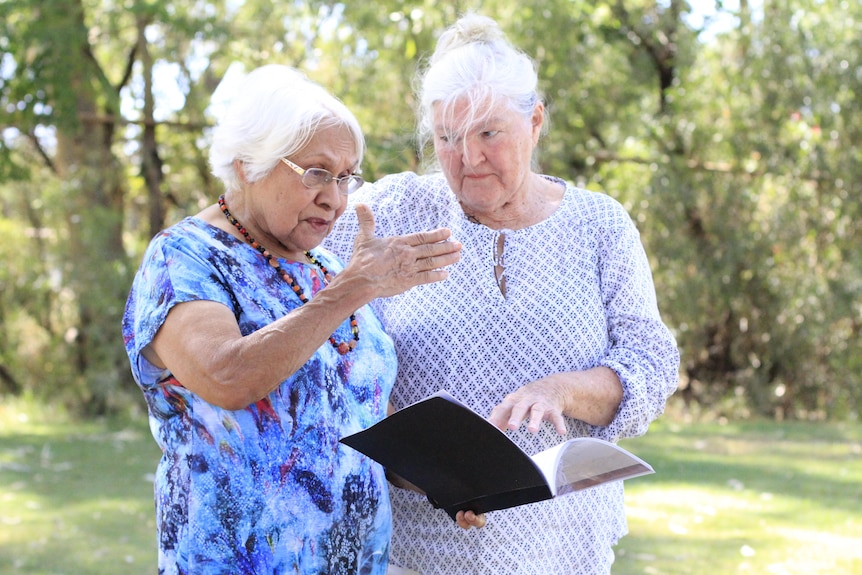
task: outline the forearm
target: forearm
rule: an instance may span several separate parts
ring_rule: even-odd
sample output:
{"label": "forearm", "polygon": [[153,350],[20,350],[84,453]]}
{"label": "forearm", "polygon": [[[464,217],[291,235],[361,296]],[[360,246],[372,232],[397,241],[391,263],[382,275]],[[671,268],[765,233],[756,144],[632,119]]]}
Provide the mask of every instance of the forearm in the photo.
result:
{"label": "forearm", "polygon": [[584,371],[566,372],[553,375],[549,378],[558,391],[561,402],[563,415],[583,421],[591,425],[603,426],[612,422],[623,398],[623,388],[619,378],[614,371],[606,367],[597,367]]}
{"label": "forearm", "polygon": [[[183,303],[173,308],[145,355],[150,362],[167,369],[185,386],[210,403],[228,409],[240,409],[263,398],[303,366],[316,351],[327,342],[332,334],[362,303],[362,299],[344,283],[339,287],[334,285],[322,290],[309,302],[259,330],[244,336],[240,332],[232,312],[219,303],[200,301]],[[346,330],[342,330],[345,340],[351,337]]]}

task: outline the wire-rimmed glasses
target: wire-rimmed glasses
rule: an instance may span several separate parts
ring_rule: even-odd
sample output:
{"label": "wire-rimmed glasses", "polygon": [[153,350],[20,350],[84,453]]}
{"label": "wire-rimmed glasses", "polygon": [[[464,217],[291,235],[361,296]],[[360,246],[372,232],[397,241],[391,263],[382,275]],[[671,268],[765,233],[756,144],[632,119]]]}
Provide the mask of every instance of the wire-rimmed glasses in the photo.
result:
{"label": "wire-rimmed glasses", "polygon": [[281,158],[281,161],[301,176],[301,180],[304,185],[311,189],[319,189],[329,184],[330,182],[335,181],[339,192],[346,195],[355,191],[363,185],[364,180],[359,174],[359,172],[340,177],[336,176],[327,170],[320,168],[312,168],[304,169],[286,158]]}

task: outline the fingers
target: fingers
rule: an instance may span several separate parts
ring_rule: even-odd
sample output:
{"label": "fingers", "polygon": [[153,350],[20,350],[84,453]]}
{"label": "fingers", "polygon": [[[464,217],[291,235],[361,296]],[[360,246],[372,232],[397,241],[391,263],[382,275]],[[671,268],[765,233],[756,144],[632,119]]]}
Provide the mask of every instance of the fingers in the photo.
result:
{"label": "fingers", "polygon": [[456,515],[456,522],[460,528],[467,530],[473,527],[478,528],[483,528],[486,524],[486,518],[485,514],[477,514],[472,511],[459,511]]}
{"label": "fingers", "polygon": [[435,269],[456,263],[460,257],[459,253],[462,248],[462,244],[456,240],[451,240],[451,231],[446,228],[438,228],[438,229],[402,236],[393,240],[402,242],[412,249],[417,262],[421,262],[424,270]]}
{"label": "fingers", "polygon": [[430,245],[445,241],[451,237],[451,231],[447,228],[437,228],[437,229],[405,235],[404,237],[408,244],[413,246]]}
{"label": "fingers", "polygon": [[357,238],[363,238],[374,237],[375,222],[373,212],[370,207],[364,204],[356,204],[356,214],[359,227]]}
{"label": "fingers", "polygon": [[532,389],[522,388],[504,398],[502,402],[493,409],[488,419],[493,424],[501,430],[518,430],[522,424],[527,423],[527,430],[532,433],[538,433],[543,421],[549,421],[554,427],[558,434],[565,435],[567,430],[561,407],[557,406],[552,398],[548,398],[543,394],[537,392],[535,384]]}
{"label": "fingers", "polygon": [[[530,414],[534,420],[538,415],[540,424],[544,411],[538,404],[534,404],[531,400],[524,399],[518,400],[516,394],[508,394],[503,401],[492,410],[489,420],[497,427],[502,430],[517,430]],[[538,424],[536,424],[534,429],[530,428],[530,431],[534,432],[538,430]]]}
{"label": "fingers", "polygon": [[445,268],[458,262],[462,245],[458,242],[450,239],[451,231],[443,228],[400,236],[375,237],[375,220],[373,212],[367,205],[356,204],[356,213],[359,229],[354,242],[352,255],[345,270],[339,275],[343,279],[347,277],[360,277],[372,298],[393,296],[419,285],[442,281],[449,277],[449,273]]}
{"label": "fingers", "polygon": [[456,241],[437,241],[439,242],[419,245],[415,248],[418,252],[416,256],[416,261],[422,271],[435,270],[451,265],[459,261],[462,244]]}
{"label": "fingers", "polygon": [[449,230],[435,230],[427,233],[379,239],[380,255],[375,264],[388,266],[387,273],[406,287],[436,282],[446,279],[450,273],[443,268],[459,262],[462,243],[452,240],[442,240],[431,243],[416,243],[422,241],[430,241],[449,236]]}

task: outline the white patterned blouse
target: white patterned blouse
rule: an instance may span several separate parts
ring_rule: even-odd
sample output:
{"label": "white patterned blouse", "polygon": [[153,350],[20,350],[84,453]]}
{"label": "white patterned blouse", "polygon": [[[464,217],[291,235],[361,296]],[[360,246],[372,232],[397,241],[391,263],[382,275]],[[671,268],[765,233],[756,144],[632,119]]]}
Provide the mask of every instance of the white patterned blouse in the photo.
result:
{"label": "white patterned blouse", "polygon": [[[371,303],[395,344],[399,363],[391,402],[401,408],[443,388],[484,416],[508,393],[527,383],[553,373],[607,366],[617,373],[625,389],[622,403],[611,425],[599,427],[568,418],[569,437],[560,437],[548,422],[535,436],[524,429],[508,434],[530,455],[572,437],[589,435],[611,441],[641,435],[662,412],[678,381],[679,356],[674,337],[660,318],[650,268],[635,225],[621,204],[606,195],[580,189],[556,180],[567,189],[560,207],[546,220],[521,230],[494,230],[468,220],[442,176],[404,173],[386,177],[351,196],[349,207],[323,245],[348,260],[358,227],[353,206],[361,202],[373,207],[379,237],[447,227],[464,246],[460,262],[450,267],[450,278],[440,283],[416,287],[400,295]],[[391,563],[427,575],[504,573],[530,575],[608,574],[614,557],[612,547],[627,532],[622,481],[539,503],[489,513],[487,527],[461,531],[442,510],[434,509],[423,496],[392,487],[393,521]],[[495,275],[496,248],[502,233],[507,295],[502,294]]]}

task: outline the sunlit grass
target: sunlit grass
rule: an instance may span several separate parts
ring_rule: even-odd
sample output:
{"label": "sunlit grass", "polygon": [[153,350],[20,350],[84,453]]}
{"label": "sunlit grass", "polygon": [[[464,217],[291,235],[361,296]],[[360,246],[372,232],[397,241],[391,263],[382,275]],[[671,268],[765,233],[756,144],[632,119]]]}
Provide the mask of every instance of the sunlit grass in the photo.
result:
{"label": "sunlit grass", "polygon": [[627,482],[627,500],[630,534],[619,544],[614,574],[682,575],[695,573],[789,575],[821,573],[848,575],[862,572],[862,451],[859,425],[765,422],[718,425],[681,425],[662,420],[646,436],[622,443],[653,464],[658,473]]}
{"label": "sunlit grass", "polygon": [[[702,574],[803,575],[817,574],[844,575],[862,573],[862,425],[779,423],[681,424],[668,417],[656,423],[647,435],[622,444],[651,463],[658,473],[629,481],[626,488],[630,534],[619,543],[613,575],[683,575]],[[47,410],[27,402],[4,401],[0,406],[0,574],[137,575],[156,573],[156,560],[152,478],[159,454],[144,420],[74,422],[59,410]]]}
{"label": "sunlit grass", "polygon": [[155,525],[151,475],[160,454],[144,422],[72,422],[59,411],[44,411],[24,402],[5,402],[0,409],[0,573],[92,575],[155,574]]}

